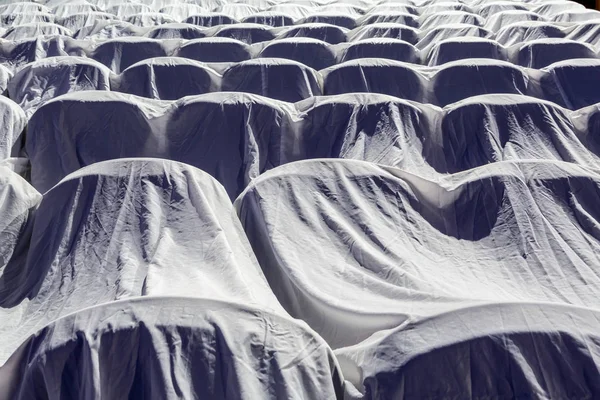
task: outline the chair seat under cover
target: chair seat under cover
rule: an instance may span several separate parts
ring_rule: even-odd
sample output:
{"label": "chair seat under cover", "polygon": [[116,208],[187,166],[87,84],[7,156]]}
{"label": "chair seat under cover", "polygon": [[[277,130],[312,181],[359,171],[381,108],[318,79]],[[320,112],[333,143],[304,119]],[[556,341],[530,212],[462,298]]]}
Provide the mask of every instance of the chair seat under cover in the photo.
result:
{"label": "chair seat under cover", "polygon": [[264,174],[253,182],[237,200],[235,205],[261,267],[279,300],[292,316],[304,319],[335,348],[355,345],[381,330],[394,328],[418,319],[477,304],[501,302],[547,302],[597,308],[600,279],[596,272],[600,265],[597,255],[600,250],[599,220],[600,176],[597,171],[562,162],[502,162],[435,179],[425,179],[402,170],[359,161],[320,159],[287,164]]}
{"label": "chair seat under cover", "polygon": [[1,327],[0,364],[31,334],[57,318],[99,304],[137,296],[177,296],[200,297],[235,302],[286,315],[269,287],[243,232],[226,192],[220,184],[206,173],[188,165],[160,159],[126,159],[94,164],[67,177],[45,195],[39,205],[29,234],[30,244],[27,261],[17,269],[4,274],[10,278],[0,294],[0,319],[4,322]]}
{"label": "chair seat under cover", "polygon": [[0,369],[0,380],[12,386],[12,390],[5,391],[0,397],[14,400],[74,398],[103,398],[117,400],[158,398],[163,399],[191,398],[220,400],[315,399],[333,400],[341,398],[342,383],[338,365],[328,345],[302,322],[245,304],[217,301],[211,299],[167,297],[147,297],[105,304],[83,310],[52,322],[38,332],[21,347],[8,364]]}

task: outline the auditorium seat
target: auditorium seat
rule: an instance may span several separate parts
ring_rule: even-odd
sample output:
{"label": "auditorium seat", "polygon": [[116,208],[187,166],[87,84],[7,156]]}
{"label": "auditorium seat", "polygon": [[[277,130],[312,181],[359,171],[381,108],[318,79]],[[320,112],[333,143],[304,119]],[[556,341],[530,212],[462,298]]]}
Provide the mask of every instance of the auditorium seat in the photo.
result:
{"label": "auditorium seat", "polygon": [[550,102],[519,95],[492,95],[472,97],[444,108],[441,130],[442,143],[436,158],[445,158],[447,170],[442,172],[454,173],[494,162],[509,160],[550,160],[570,162],[594,167],[596,160],[579,141],[576,130],[570,121],[568,111]]}
{"label": "auditorium seat", "polygon": [[40,22],[32,23],[22,24],[9,28],[2,37],[4,39],[16,41],[27,39],[34,39],[41,36],[52,35],[72,36],[72,32],[62,26],[53,23]]}
{"label": "auditorium seat", "polygon": [[596,59],[581,59],[579,60],[568,60],[556,63],[551,65],[545,69],[546,73],[541,79],[541,86],[547,99],[572,110],[575,110],[595,104],[600,102],[600,60]]}
{"label": "auditorium seat", "polygon": [[522,69],[508,62],[498,60],[472,59],[470,60],[460,60],[445,64],[436,73],[432,78],[433,90],[436,99],[435,103],[441,107],[474,96],[488,94],[529,94],[529,78]]}
{"label": "auditorium seat", "polygon": [[71,56],[48,57],[26,65],[18,71],[8,85],[8,95],[30,116],[44,103],[54,98],[67,93],[88,90],[110,90],[110,77],[111,71],[103,65],[91,59]]}
{"label": "auditorium seat", "polygon": [[[13,101],[4,96],[0,96],[0,160],[4,160],[11,157],[19,157],[24,146],[24,135],[27,124],[27,117],[24,111]],[[2,265],[2,260],[7,260],[2,255],[2,245],[0,245],[0,265]],[[0,172],[0,181],[4,173]],[[5,219],[4,222],[8,223],[10,219]],[[7,198],[3,196],[0,196],[3,200]],[[0,223],[0,230],[1,232],[2,223]],[[0,209],[3,207],[0,204]]]}
{"label": "auditorium seat", "polygon": [[304,24],[287,27],[280,32],[278,38],[291,38],[300,37],[317,39],[332,44],[337,44],[346,41],[346,35],[347,29],[332,25],[321,23],[307,23],[309,24]]}
{"label": "auditorium seat", "polygon": [[46,103],[31,117],[28,127],[26,150],[32,162],[32,183],[39,191],[46,191],[68,174],[88,165],[105,160],[132,157],[159,157],[186,163],[208,172],[223,184],[231,198],[235,199],[250,181],[266,170],[279,163],[279,142],[289,130],[289,104],[248,94],[220,92],[182,98],[175,102],[152,100],[116,92],[79,92],[64,95]]}
{"label": "auditorium seat", "polygon": [[485,29],[471,25],[465,24],[450,24],[446,25],[442,25],[436,28],[430,30],[416,43],[416,47],[422,50],[443,40],[459,37],[466,37],[485,38],[489,36],[490,32]]}
{"label": "auditorium seat", "polygon": [[191,40],[205,37],[204,29],[195,25],[183,23],[167,23],[155,27],[149,30],[144,36],[153,39],[178,39]]}
{"label": "auditorium seat", "polygon": [[245,23],[238,23],[240,24],[227,25],[217,28],[214,34],[211,29],[212,35],[208,33],[208,36],[221,37],[235,39],[250,45],[250,44],[274,40],[274,36],[269,27],[264,25]]}
{"label": "auditorium seat", "polygon": [[244,43],[234,39],[224,38],[204,38],[202,39],[191,40],[187,42],[176,52],[175,56],[187,58],[203,62],[239,62],[250,59],[252,56],[250,52],[249,46]]}
{"label": "auditorium seat", "polygon": [[366,58],[348,61],[321,71],[324,77],[324,95],[331,95],[359,92],[386,94],[404,99],[422,102],[426,93],[424,79],[410,64],[390,60]]}
{"label": "auditorium seat", "polygon": [[0,64],[0,92],[1,94],[5,94],[5,92],[8,86],[9,81],[11,80],[14,74],[13,73],[9,68],[5,66]]}
{"label": "auditorium seat", "polygon": [[424,30],[428,30],[441,25],[454,24],[464,24],[476,26],[483,26],[485,21],[485,20],[478,16],[478,15],[462,11],[448,11],[446,12],[440,12],[424,16],[420,23],[419,29]]}
{"label": "auditorium seat", "polygon": [[124,37],[100,42],[92,52],[91,57],[110,68],[114,73],[119,73],[128,67],[142,60],[157,57],[166,56],[166,52],[162,45],[161,41],[152,39],[136,37]]}
{"label": "auditorium seat", "polygon": [[260,58],[241,62],[231,66],[223,73],[222,84],[222,90],[227,91],[251,93],[286,102],[295,102],[313,96],[321,95],[320,78],[316,71],[300,63],[290,60],[275,58]]}
{"label": "auditorium seat", "polygon": [[[600,180],[594,170],[569,163],[536,161],[502,162],[488,165],[460,174],[428,180],[400,169],[354,160],[319,159],[285,164],[264,174],[252,183],[236,202],[238,214],[265,274],[280,302],[292,316],[307,321],[335,350],[354,345],[361,347],[385,335],[384,329],[402,329],[416,319],[428,319],[458,309],[468,310],[477,304],[538,303],[594,308],[598,300],[594,288],[600,285],[593,266],[599,265],[596,255],[600,244],[595,228],[600,218],[596,205],[600,195]],[[487,372],[475,381],[482,386],[496,374]],[[399,353],[382,351],[379,360],[398,357]],[[387,387],[401,389],[394,373]],[[441,378],[453,381],[445,369],[436,382],[442,388]],[[427,345],[441,332],[434,330],[432,336],[420,339]],[[458,333],[465,331],[459,318],[453,319]],[[350,367],[345,379],[360,378]],[[456,381],[465,382],[462,377],[473,375],[465,370]],[[529,320],[530,313],[521,312],[524,320]],[[460,362],[457,354],[451,362]],[[494,324],[478,324],[489,328]]]}
{"label": "auditorium seat", "polygon": [[[221,400],[231,399],[232,392],[256,399],[268,397],[289,398],[311,398],[315,396],[326,398],[342,398],[344,383],[335,357],[325,341],[301,321],[242,302],[220,301],[198,297],[149,297],[126,299],[117,302],[99,303],[41,326],[22,346],[23,351],[10,360],[21,373],[8,379],[0,373],[9,388],[6,392],[14,400],[49,397],[59,389],[63,396],[78,397],[79,393],[93,392],[104,398],[122,399],[124,393],[118,388],[127,387],[130,392],[143,398],[154,397],[166,399],[175,395]],[[68,374],[70,381],[66,388],[61,378]],[[318,377],[306,371],[318,371]]]}
{"label": "auditorium seat", "polygon": [[494,14],[487,19],[485,26],[486,29],[493,32],[497,32],[501,29],[507,26],[515,23],[524,22],[540,21],[542,22],[546,20],[545,18],[533,12],[529,11],[511,10],[513,11],[504,11]]}
{"label": "auditorium seat", "polygon": [[434,44],[427,55],[427,64],[431,66],[441,65],[449,62],[473,58],[486,58],[507,61],[508,57],[507,50],[493,40],[480,38],[468,38],[453,38],[443,40]]}
{"label": "auditorium seat", "polygon": [[553,23],[534,21],[526,21],[528,22],[523,22],[511,24],[497,31],[493,37],[496,41],[505,46],[510,46],[524,42],[540,39],[551,38],[565,38],[566,34],[564,30],[559,26]]}
{"label": "auditorium seat", "polygon": [[152,8],[147,5],[140,3],[120,3],[120,4],[109,7],[104,10],[109,13],[113,14],[120,18],[125,19],[133,15],[146,12],[153,12]]}
{"label": "auditorium seat", "polygon": [[58,18],[62,18],[67,17],[74,14],[83,13],[98,12],[102,11],[99,7],[84,1],[68,3],[63,3],[58,5],[52,9],[52,14]]}
{"label": "auditorium seat", "polygon": [[21,13],[34,13],[38,12],[45,13],[51,13],[51,9],[41,4],[34,2],[24,2],[16,1],[1,5],[0,6],[0,14]]}
{"label": "auditorium seat", "polygon": [[395,23],[404,25],[418,29],[419,23],[416,15],[400,12],[380,12],[376,13],[370,12],[357,20],[357,25],[364,26],[371,24],[380,23]]}
{"label": "auditorium seat", "polygon": [[552,21],[557,22],[585,22],[593,20],[600,20],[600,11],[596,10],[586,9],[582,9],[584,10],[579,10],[563,12],[556,14],[552,19]]}
{"label": "auditorium seat", "polygon": [[281,13],[288,15],[295,20],[299,20],[308,16],[312,11],[311,7],[305,5],[290,3],[279,3],[272,6],[266,9],[265,11]]}
{"label": "auditorium seat", "polygon": [[459,2],[447,1],[440,1],[432,2],[428,5],[421,11],[421,16],[429,15],[442,12],[455,11],[461,11],[470,13],[474,13],[473,9],[467,5]]}
{"label": "auditorium seat", "polygon": [[[35,211],[42,197],[26,180],[6,166],[0,165],[0,213],[0,315],[3,320],[1,331],[8,331],[19,327],[14,321],[9,320],[11,313],[5,309],[14,305],[16,299],[20,297],[20,286],[23,282],[20,275],[25,268],[26,261]],[[0,159],[10,156],[10,147],[6,147],[14,138],[9,137],[13,128],[2,132],[3,136],[0,140]],[[15,116],[9,109],[13,107],[18,108],[15,103],[9,104],[10,100],[0,97],[0,106],[3,110],[3,123],[9,123],[11,116]],[[26,121],[25,116],[21,110],[21,124]],[[3,336],[3,343],[8,342],[7,338]],[[8,354],[4,354],[1,359],[6,359]],[[17,119],[11,122],[17,123]]]}
{"label": "auditorium seat", "polygon": [[88,12],[84,13],[74,13],[59,19],[57,17],[56,22],[75,33],[82,28],[89,26],[94,26],[95,21],[99,20],[104,21],[111,20],[115,20],[117,17],[112,14],[101,12]]}
{"label": "auditorium seat", "polygon": [[36,12],[27,12],[25,13],[4,13],[0,15],[0,26],[5,28],[9,28],[15,26],[27,24],[42,23],[55,23],[55,17],[53,14]]}
{"label": "auditorium seat", "polygon": [[136,26],[144,27],[148,27],[159,26],[163,24],[174,23],[178,22],[173,18],[165,14],[157,12],[141,12],[143,13],[138,13],[128,16],[125,21],[132,24]]}
{"label": "auditorium seat", "polygon": [[40,36],[40,37],[17,41],[18,42],[8,42],[0,43],[0,63],[4,66],[13,71],[26,64],[49,57],[62,56],[86,56],[85,48],[71,38],[66,36]]}
{"label": "auditorium seat", "polygon": [[540,69],[548,66],[556,62],[572,59],[598,58],[595,50],[589,45],[582,43],[564,39],[538,39],[540,40],[530,41],[524,43],[518,47],[518,52],[516,56],[516,64],[531,68]]}
{"label": "auditorium seat", "polygon": [[511,1],[495,1],[483,2],[477,12],[480,16],[487,19],[493,15],[505,11],[528,11],[528,8],[523,4],[517,2]]}
{"label": "auditorium seat", "polygon": [[158,100],[176,100],[186,96],[202,94],[218,90],[220,85],[220,76],[213,70],[202,63],[185,58],[173,57],[160,57],[143,60],[127,68],[113,81],[112,90]]}
{"label": "auditorium seat", "polygon": [[573,26],[569,31],[566,37],[568,39],[589,44],[596,47],[600,44],[600,21],[595,20],[591,20],[586,22],[580,23]]}
{"label": "auditorium seat", "polygon": [[420,53],[414,46],[407,42],[401,40],[381,38],[375,38],[371,39],[366,39],[345,44],[338,49],[340,62],[363,58],[373,58],[388,59],[410,63],[418,64],[420,61]]}
{"label": "auditorium seat", "polygon": [[579,11],[585,10],[585,6],[574,1],[547,1],[542,3],[537,7],[532,10],[534,12],[538,14],[549,18],[566,12]]}
{"label": "auditorium seat", "polygon": [[257,56],[259,58],[282,58],[296,61],[316,70],[320,70],[331,66],[336,63],[336,56],[327,43],[315,39],[305,38],[291,38],[287,39],[274,40],[267,43]]}
{"label": "auditorium seat", "polygon": [[416,44],[418,40],[418,31],[415,29],[400,23],[393,23],[383,22],[381,23],[375,23],[362,26],[347,33],[348,40],[355,42],[360,40],[377,38],[396,39],[402,40],[411,44]]}
{"label": "auditorium seat", "polygon": [[175,19],[178,22],[184,21],[184,20],[193,15],[201,14],[210,11],[200,6],[195,4],[185,3],[176,3],[165,6],[159,10],[159,11],[168,15]]}
{"label": "auditorium seat", "polygon": [[294,21],[292,17],[283,13],[275,12],[263,11],[251,15],[244,18],[241,22],[246,23],[267,25],[268,26],[277,27],[293,25]]}
{"label": "auditorium seat", "polygon": [[420,14],[418,9],[412,4],[407,4],[403,2],[383,2],[374,6],[367,11],[366,15],[373,14],[389,14],[404,13],[413,15],[417,16]]}
{"label": "auditorium seat", "polygon": [[321,12],[319,13],[313,13],[307,17],[297,22],[299,24],[316,23],[320,23],[342,27],[348,29],[353,29],[357,26],[355,17],[346,14],[329,12],[327,13]]}
{"label": "auditorium seat", "polygon": [[182,22],[187,23],[205,27],[209,27],[228,24],[234,24],[238,22],[226,14],[218,13],[213,13],[205,12],[207,13],[196,14],[189,17]]}
{"label": "auditorium seat", "polygon": [[230,16],[233,19],[239,21],[247,17],[260,11],[257,7],[242,3],[225,3],[225,4],[213,10],[218,13]]}
{"label": "auditorium seat", "polygon": [[95,20],[93,24],[84,27],[77,31],[73,36],[76,39],[83,39],[91,43],[100,43],[103,41],[124,37],[143,36],[143,32],[145,32],[146,28],[140,27],[124,21],[114,20]]}
{"label": "auditorium seat", "polygon": [[379,164],[399,167],[422,174],[434,172],[424,159],[427,152],[426,143],[431,140],[431,129],[436,129],[433,115],[428,107],[386,95],[369,93],[352,93],[343,95],[312,98],[295,104],[301,116],[298,129],[299,133],[293,142],[288,141],[284,151],[286,155],[285,162],[316,158],[339,158],[363,160]]}

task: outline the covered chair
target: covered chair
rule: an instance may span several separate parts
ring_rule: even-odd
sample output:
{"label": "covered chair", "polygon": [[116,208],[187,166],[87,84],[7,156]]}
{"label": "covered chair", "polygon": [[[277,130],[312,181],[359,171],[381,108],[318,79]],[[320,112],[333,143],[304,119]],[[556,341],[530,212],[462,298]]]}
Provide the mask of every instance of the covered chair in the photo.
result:
{"label": "covered chair", "polygon": [[220,86],[220,75],[203,63],[185,58],[173,57],[160,57],[141,61],[127,68],[117,77],[113,81],[112,89],[121,92],[159,100],[176,100],[186,96],[202,94],[218,90]]}
{"label": "covered chair", "polygon": [[467,38],[454,38],[443,40],[433,45],[427,56],[427,63],[431,66],[441,65],[449,62],[473,58],[485,58],[508,61],[508,57],[507,50],[495,41],[490,39],[466,37]]}
{"label": "covered chair", "polygon": [[519,95],[503,95],[493,94],[472,97],[444,108],[441,126],[442,137],[439,149],[435,152],[435,159],[444,159],[446,168],[443,172],[453,173],[500,161],[513,160],[549,160],[570,162],[595,167],[598,160],[580,142],[577,131],[570,120],[568,111],[550,102]]}
{"label": "covered chair", "polygon": [[280,162],[280,142],[290,131],[290,105],[261,97],[242,93],[219,92],[185,97],[175,102],[154,100],[116,92],[79,92],[62,96],[44,104],[30,119],[26,147],[27,153],[32,161],[31,177],[33,185],[41,191],[46,191],[67,175],[87,165],[106,160],[134,157],[159,157],[187,163],[209,173],[224,185],[231,198],[235,198],[251,180]]}
{"label": "covered chair", "polygon": [[365,39],[341,45],[338,49],[338,55],[340,62],[363,58],[375,58],[388,59],[410,63],[420,63],[420,54],[419,50],[409,43],[398,39],[380,38],[374,38],[370,39]]}
{"label": "covered chair", "polygon": [[313,96],[321,95],[321,88],[320,77],[315,70],[295,61],[277,58],[259,58],[238,63],[230,67],[223,73],[222,86],[223,91],[243,92],[256,94],[278,100],[294,102]]}
{"label": "covered chair", "polygon": [[282,58],[296,61],[316,70],[320,70],[331,66],[336,63],[336,58],[334,53],[329,44],[315,39],[305,38],[290,38],[271,41],[259,52],[258,57],[273,58]]}
{"label": "covered chair", "polygon": [[408,100],[424,102],[424,97],[426,93],[425,80],[414,67],[409,64],[391,60],[366,58],[348,61],[321,71],[324,77],[324,95],[331,95],[356,92],[376,93],[385,94]]}
{"label": "covered chair", "polygon": [[541,85],[545,98],[570,109],[575,110],[595,104],[600,102],[600,60],[596,59],[581,59],[579,60],[568,60],[556,63],[549,66],[544,70],[544,74],[541,78]]}
{"label": "covered chair", "polygon": [[202,38],[204,39],[191,40],[183,44],[176,53],[177,56],[191,59],[203,62],[239,62],[250,59],[252,56],[248,45],[238,40],[227,38]]}
{"label": "covered chair", "polygon": [[91,57],[108,67],[115,73],[119,73],[128,67],[140,61],[151,58],[157,57],[166,56],[166,52],[160,40],[136,37],[122,37],[101,42],[92,51]]}
{"label": "covered chair", "polygon": [[523,66],[531,68],[540,69],[548,66],[556,62],[572,59],[580,59],[589,58],[594,59],[598,58],[596,51],[592,46],[582,43],[564,39],[540,39],[527,42],[518,47],[518,52],[516,56],[517,64]]}
{"label": "covered chair", "polygon": [[443,65],[432,78],[433,89],[436,104],[443,106],[474,96],[486,94],[530,94],[529,78],[523,69],[505,61],[480,59],[472,59],[452,62]]}
{"label": "covered chair", "polygon": [[0,161],[12,157],[19,157],[24,144],[24,134],[27,123],[27,117],[24,111],[13,101],[3,96],[0,96]]}
{"label": "covered chair", "polygon": [[8,85],[8,94],[30,116],[44,103],[54,98],[67,93],[88,90],[110,90],[110,79],[111,71],[105,66],[94,60],[81,57],[61,56],[42,59],[26,65],[18,71]]}
{"label": "covered chair", "polygon": [[300,37],[317,39],[331,44],[337,44],[346,41],[346,35],[347,29],[338,26],[322,23],[307,23],[305,24],[297,25],[285,28],[279,33],[278,38],[300,38]]}

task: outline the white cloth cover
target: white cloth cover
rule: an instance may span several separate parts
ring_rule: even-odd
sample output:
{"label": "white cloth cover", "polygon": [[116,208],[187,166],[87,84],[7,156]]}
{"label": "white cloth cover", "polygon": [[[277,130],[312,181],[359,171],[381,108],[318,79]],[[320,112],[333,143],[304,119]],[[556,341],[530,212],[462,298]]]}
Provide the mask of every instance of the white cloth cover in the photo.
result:
{"label": "white cloth cover", "polygon": [[294,25],[294,19],[290,16],[283,13],[274,12],[270,11],[265,11],[256,13],[246,17],[241,22],[248,23],[260,24],[274,27],[278,27],[290,25]]}
{"label": "white cloth cover", "polygon": [[342,383],[339,368],[331,350],[324,341],[302,322],[245,304],[179,297],[146,297],[96,306],[54,321],[42,329],[24,344],[10,362],[13,370],[22,372],[11,376],[8,369],[0,369],[0,380],[12,384],[13,390],[0,394],[2,400],[28,400],[34,398],[57,400],[62,397],[77,398],[95,397],[116,400],[155,398],[196,398],[220,400],[321,399],[342,399]]}
{"label": "white cloth cover", "polygon": [[337,44],[346,41],[346,35],[347,29],[338,26],[322,23],[305,23],[307,24],[296,25],[291,27],[281,28],[284,30],[280,33],[279,38],[288,38],[301,37],[317,39],[331,44]]}
{"label": "white cloth cover", "polygon": [[138,62],[149,58],[166,56],[166,52],[160,40],[146,38],[132,37],[123,37],[119,38],[100,42],[92,52],[91,57],[110,68],[114,73],[119,73],[128,67]]}
{"label": "white cloth cover", "polygon": [[546,68],[546,74],[541,77],[541,86],[547,99],[570,109],[575,110],[600,102],[600,60],[594,59],[583,59],[579,60],[568,60],[556,63]]}
{"label": "white cloth cover", "polygon": [[61,36],[41,36],[36,38],[13,42],[11,41],[0,41],[0,63],[9,69],[14,71],[26,64],[49,57],[66,56],[86,56],[86,51],[85,46],[81,46],[81,44],[69,37]]}
{"label": "white cloth cover", "polygon": [[143,36],[154,39],[178,39],[191,40],[205,37],[204,29],[195,25],[184,23],[166,23],[151,29]]}
{"label": "white cloth cover", "polygon": [[6,31],[1,38],[14,41],[26,39],[32,39],[47,35],[57,35],[72,36],[72,32],[62,26],[48,22],[35,22],[33,23],[23,24],[12,27]]}
{"label": "white cloth cover", "polygon": [[189,17],[185,20],[183,22],[192,24],[200,26],[209,27],[228,24],[234,24],[238,22],[226,14],[220,13],[215,13],[205,12],[207,13],[195,14]]}
{"label": "white cloth cover", "polygon": [[477,95],[506,93],[511,94],[526,94],[530,92],[529,78],[525,71],[511,63],[497,60],[473,59],[471,60],[461,60],[445,64],[443,68],[437,71],[433,77],[432,88],[435,99],[433,103],[443,106]]}
{"label": "white cloth cover", "polygon": [[40,23],[53,23],[55,19],[54,15],[48,13],[34,12],[26,12],[22,13],[3,13],[0,17],[0,26],[7,28],[9,27],[21,25],[25,24]]}
{"label": "white cloth cover", "polygon": [[[18,277],[25,265],[33,221],[33,215],[38,204],[41,200],[41,195],[21,177],[1,161],[0,168],[0,279],[0,317],[3,313],[4,300],[18,285]],[[2,325],[7,327],[10,322],[3,318]],[[2,358],[3,362],[7,355]],[[3,343],[5,338],[3,335]]]}
{"label": "white cloth cover", "polygon": [[324,95],[331,95],[356,92],[367,92],[380,93],[415,101],[423,101],[425,93],[426,82],[413,65],[391,60],[371,58],[365,58],[342,63],[321,71],[324,78]]}
{"label": "white cloth cover", "polygon": [[420,55],[419,50],[415,48],[412,44],[402,40],[386,38],[373,38],[371,39],[365,39],[345,44],[340,44],[338,48],[338,53],[339,61],[342,62],[362,58],[377,58],[388,59],[416,64],[420,63]]}
{"label": "white cloth cover", "polygon": [[117,19],[114,15],[108,13],[100,12],[87,12],[85,13],[73,13],[68,15],[63,18],[57,19],[57,22],[61,25],[65,27],[73,32],[77,32],[80,29],[87,26],[93,26],[97,20],[104,21]]}
{"label": "white cloth cover", "polygon": [[32,115],[39,107],[47,101],[66,93],[87,90],[110,90],[110,70],[102,64],[90,59],[72,56],[64,57],[45,58],[26,65],[18,71],[10,82],[8,88],[8,95],[25,110],[28,116]]}
{"label": "white cloth cover", "polygon": [[594,398],[600,396],[599,375],[596,361],[600,353],[598,330],[599,312],[590,309],[542,304],[493,304],[463,309],[430,317],[408,320],[397,328],[382,332],[355,346],[335,351],[345,376],[363,391],[367,399],[458,398],[530,398],[549,399]]}
{"label": "white cloth cover", "polygon": [[535,21],[533,22],[529,21],[525,22],[511,24],[501,29],[494,35],[494,39],[501,44],[505,46],[511,46],[520,43],[538,39],[553,38],[565,38],[566,34],[564,30],[559,26],[553,23]]}
{"label": "white cloth cover", "polygon": [[343,158],[363,160],[402,168],[423,173],[434,172],[426,160],[428,148],[433,140],[431,132],[437,132],[437,124],[441,110],[418,103],[413,103],[393,97],[379,94],[363,93],[326,97],[315,97],[296,104],[299,114],[296,141],[286,145],[284,162],[315,158]]}
{"label": "white cloth cover", "polygon": [[24,111],[13,101],[3,96],[0,96],[0,161],[12,157],[19,157],[24,144],[23,141],[23,134],[27,125],[27,117]]}
{"label": "white cloth cover", "polygon": [[206,31],[207,36],[222,37],[235,39],[248,44],[270,41],[274,39],[274,35],[269,27],[263,25],[247,23],[240,23],[238,24],[226,25],[222,27],[216,27]]}
{"label": "white cloth cover", "polygon": [[32,162],[32,184],[41,192],[48,190],[65,176],[84,166],[105,160],[129,157],[160,157],[187,163],[208,172],[223,184],[233,200],[250,181],[266,170],[280,164],[280,142],[286,139],[284,132],[289,132],[290,116],[293,111],[289,104],[248,94],[220,92],[182,98],[176,102],[152,100],[115,92],[94,92],[86,91],[64,95],[45,104],[32,117],[29,123],[26,150]]}
{"label": "white cloth cover", "polygon": [[[4,362],[23,340],[36,331],[56,319],[91,306],[136,296],[176,296],[197,297],[234,302],[284,315],[284,311],[271,291],[250,247],[223,187],[205,172],[184,164],[159,159],[125,159],[98,163],[71,174],[45,194],[37,209],[31,230],[29,255],[25,264],[15,272],[11,270],[0,301],[0,314],[3,324],[0,330],[3,340],[0,346],[0,363]],[[19,202],[12,207],[24,207],[25,202]]]}
{"label": "white cloth cover", "polygon": [[204,62],[239,62],[249,60],[252,56],[248,45],[235,39],[225,38],[207,38],[203,39],[191,40],[182,45],[176,53],[177,56]]}
{"label": "white cloth cover", "polygon": [[533,41],[529,41],[519,46],[516,63],[519,65],[531,68],[540,69],[548,66],[556,62],[573,59],[580,59],[589,58],[594,59],[598,58],[595,50],[592,46],[582,43],[564,39],[541,39]]}
{"label": "white cloth cover", "polygon": [[230,67],[223,73],[221,90],[228,91],[252,93],[278,100],[289,102],[296,102],[312,96],[321,96],[320,77],[315,70],[295,61],[275,58],[259,58],[238,63]]}
{"label": "white cloth cover", "polygon": [[349,40],[354,41],[376,38],[398,39],[415,45],[418,41],[418,31],[415,29],[401,23],[385,22],[380,23],[374,23],[354,29],[347,34]]}
{"label": "white cloth cover", "polygon": [[346,14],[328,13],[318,13],[312,14],[298,22],[299,24],[316,23],[321,23],[338,26],[348,29],[353,29],[357,26],[355,17]]}
{"label": "white cloth cover", "polygon": [[220,75],[203,63],[179,57],[160,57],[141,61],[129,67],[114,79],[111,86],[113,90],[153,99],[164,100],[176,100],[186,96],[202,94],[219,90]]}
{"label": "white cloth cover", "polygon": [[512,95],[488,95],[472,97],[445,108],[437,143],[431,145],[430,158],[438,170],[445,168],[443,172],[458,172],[490,163],[507,160],[532,159],[566,161],[596,168],[600,167],[599,159],[587,151],[578,138],[578,132],[570,121],[569,112],[552,103],[524,96]]}
{"label": "white cloth cover", "polygon": [[[599,302],[596,289],[600,286],[598,274],[600,243],[600,214],[597,204],[600,193],[600,175],[594,170],[563,162],[500,162],[461,173],[430,180],[393,168],[352,160],[312,160],[287,164],[264,174],[249,185],[235,204],[255,253],[275,294],[291,315],[305,320],[335,348],[358,344],[377,331],[397,327],[419,319],[477,304],[513,302],[548,302],[597,308]],[[390,349],[389,358],[400,357],[402,350]],[[457,378],[469,382],[469,375],[460,374]],[[402,380],[393,380],[390,385],[401,385]],[[490,330],[502,326],[485,324]],[[427,379],[426,369],[421,369],[423,379]],[[439,341],[446,336],[440,330]]]}
{"label": "white cloth cover", "polygon": [[316,70],[319,70],[330,67],[336,63],[336,57],[334,52],[327,43],[319,40],[307,38],[290,38],[271,41],[259,52],[258,57],[271,58],[283,58],[296,61]]}
{"label": "white cloth cover", "polygon": [[467,38],[454,38],[443,40],[434,44],[428,53],[427,58],[428,65],[433,66],[441,65],[449,62],[473,58],[487,58],[507,61],[508,57],[506,49],[493,40],[481,38],[465,37]]}

